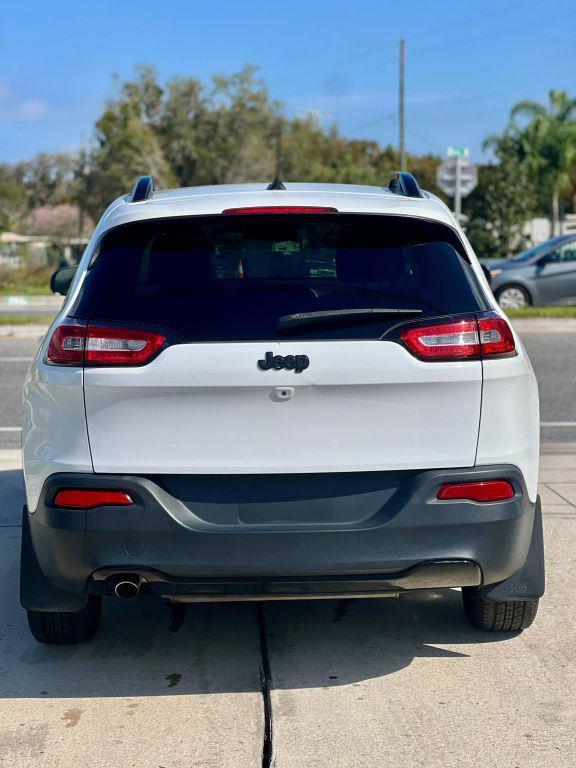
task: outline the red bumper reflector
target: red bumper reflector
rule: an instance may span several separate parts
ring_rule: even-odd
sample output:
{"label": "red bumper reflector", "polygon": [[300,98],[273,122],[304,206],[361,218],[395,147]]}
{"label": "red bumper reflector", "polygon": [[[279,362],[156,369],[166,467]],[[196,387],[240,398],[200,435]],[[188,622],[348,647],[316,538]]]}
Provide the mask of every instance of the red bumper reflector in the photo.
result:
{"label": "red bumper reflector", "polygon": [[54,503],[58,506],[80,509],[86,509],[103,506],[125,506],[134,504],[131,498],[125,491],[103,490],[76,489],[74,490],[65,490],[59,491],[56,495]]}
{"label": "red bumper reflector", "polygon": [[332,207],[306,206],[257,206],[253,207],[243,207],[226,209],[222,211],[222,215],[255,214],[292,214],[309,213],[313,214],[318,213],[338,213],[337,209]]}
{"label": "red bumper reflector", "polygon": [[469,500],[479,502],[488,502],[505,500],[513,497],[515,493],[514,489],[510,482],[503,480],[490,480],[488,481],[477,481],[461,483],[452,483],[443,485],[437,495],[437,499],[442,500]]}

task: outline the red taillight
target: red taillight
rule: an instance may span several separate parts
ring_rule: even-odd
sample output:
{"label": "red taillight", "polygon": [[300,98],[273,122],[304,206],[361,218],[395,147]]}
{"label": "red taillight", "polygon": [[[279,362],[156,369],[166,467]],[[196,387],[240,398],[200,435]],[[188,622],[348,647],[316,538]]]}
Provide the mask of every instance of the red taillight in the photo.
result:
{"label": "red taillight", "polygon": [[53,331],[46,356],[47,362],[57,365],[133,365],[146,363],[154,356],[167,339],[164,335],[155,331],[92,325],[87,325],[82,321],[66,320]]}
{"label": "red taillight", "polygon": [[104,490],[76,489],[74,490],[64,490],[60,491],[56,494],[54,502],[56,506],[81,509],[86,509],[104,506],[125,506],[132,505],[133,501],[129,494],[123,491]]}
{"label": "red taillight", "polygon": [[222,215],[251,214],[288,214],[293,213],[297,214],[306,213],[338,213],[337,209],[330,207],[306,206],[259,206],[255,207],[243,207],[226,209],[222,211]]}
{"label": "red taillight", "polygon": [[401,337],[411,352],[422,359],[457,359],[477,356],[481,353],[478,336],[478,328],[476,320],[462,320],[462,321],[433,325],[412,327],[401,332]]}
{"label": "red taillight", "polygon": [[510,354],[515,351],[515,344],[511,329],[506,321],[494,313],[490,313],[475,320],[463,320],[441,324],[412,326],[401,332],[400,336],[410,351],[418,357],[425,360],[454,360],[480,357],[485,358]]}
{"label": "red taillight", "polygon": [[452,483],[443,485],[437,495],[437,499],[442,500],[469,500],[479,502],[487,502],[500,501],[512,498],[515,494],[514,488],[509,481],[501,480],[489,480],[487,481],[476,481],[460,483]]}
{"label": "red taillight", "polygon": [[84,352],[84,343],[86,332],[86,323],[82,321],[66,320],[53,331],[48,348],[47,355],[47,361],[53,364],[60,365],[82,365]]}
{"label": "red taillight", "polygon": [[85,346],[85,361],[86,365],[95,364],[104,364],[108,365],[121,364],[141,364],[146,362],[156,353],[166,340],[164,335],[154,331],[150,331],[89,325],[87,330]]}
{"label": "red taillight", "polygon": [[480,340],[483,357],[489,357],[498,355],[509,354],[515,351],[515,344],[512,332],[506,320],[495,314],[484,316],[479,318]]}

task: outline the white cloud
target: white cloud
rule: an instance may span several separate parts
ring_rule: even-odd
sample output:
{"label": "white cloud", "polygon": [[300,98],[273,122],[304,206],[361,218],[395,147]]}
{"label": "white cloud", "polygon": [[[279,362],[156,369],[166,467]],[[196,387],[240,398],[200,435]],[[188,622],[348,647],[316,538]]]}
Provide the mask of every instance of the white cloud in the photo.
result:
{"label": "white cloud", "polygon": [[13,119],[17,121],[36,121],[48,111],[48,105],[43,99],[32,99],[26,99],[15,105],[13,109]]}
{"label": "white cloud", "polygon": [[42,118],[48,112],[49,107],[47,102],[40,98],[26,98],[20,97],[12,92],[10,88],[4,83],[0,82],[0,122],[8,123],[35,122]]}

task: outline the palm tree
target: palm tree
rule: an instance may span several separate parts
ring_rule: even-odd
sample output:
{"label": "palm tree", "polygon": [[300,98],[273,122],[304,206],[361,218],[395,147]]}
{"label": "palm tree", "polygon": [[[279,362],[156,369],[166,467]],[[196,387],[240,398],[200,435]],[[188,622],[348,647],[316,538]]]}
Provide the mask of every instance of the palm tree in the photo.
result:
{"label": "palm tree", "polygon": [[552,90],[549,94],[549,103],[547,107],[537,102],[528,100],[519,102],[511,111],[511,122],[507,133],[517,144],[519,157],[526,165],[539,186],[550,196],[551,206],[551,235],[558,234],[559,215],[559,199],[570,183],[570,176],[576,165],[576,99],[571,99],[565,91]]}

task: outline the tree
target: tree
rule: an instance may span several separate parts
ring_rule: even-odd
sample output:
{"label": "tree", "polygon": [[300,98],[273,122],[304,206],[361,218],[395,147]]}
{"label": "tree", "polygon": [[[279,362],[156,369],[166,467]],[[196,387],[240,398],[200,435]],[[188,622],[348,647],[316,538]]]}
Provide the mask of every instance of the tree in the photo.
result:
{"label": "tree", "polygon": [[5,230],[17,230],[19,226],[24,219],[28,210],[28,202],[26,192],[13,170],[7,166],[0,166],[0,231]]}
{"label": "tree", "polygon": [[41,153],[31,160],[20,163],[16,166],[15,171],[26,192],[30,207],[38,207],[48,204],[55,205],[72,202],[76,196],[75,179],[75,159],[72,154],[64,153],[57,153],[51,154]]}
{"label": "tree", "polygon": [[168,186],[173,178],[162,152],[153,128],[144,122],[132,103],[125,101],[110,103],[95,127],[96,146],[89,159],[89,168],[84,178],[86,190],[83,195],[84,207],[93,218],[98,218],[106,207],[114,198],[130,191],[136,178],[142,175],[151,174],[160,186]]}
{"label": "tree", "polygon": [[35,235],[60,238],[74,238],[80,235],[88,235],[94,227],[94,222],[85,217],[81,222],[81,214],[78,205],[67,204],[51,205],[47,204],[33,209],[27,215],[20,228],[21,233]]}
{"label": "tree", "polygon": [[[72,154],[42,155],[10,169],[11,192],[4,199],[19,200],[25,212],[44,205],[75,204],[81,209],[77,229],[82,230],[85,216],[97,219],[112,199],[129,192],[138,175],[152,174],[158,187],[270,181],[274,178],[279,158],[283,178],[288,181],[310,181],[352,183],[385,186],[399,166],[398,152],[390,146],[382,147],[377,141],[344,138],[335,125],[326,127],[312,117],[288,117],[281,104],[271,99],[267,88],[254,67],[249,66],[229,76],[217,75],[207,84],[191,77],[176,77],[163,84],[152,66],[140,65],[132,79],[116,82],[113,94],[95,125],[90,145]],[[428,155],[409,157],[410,166],[424,187],[436,193],[435,174],[439,158]],[[279,129],[282,136],[280,158],[276,149]]]}
{"label": "tree", "polygon": [[560,215],[559,200],[566,192],[571,182],[571,176],[576,164],[576,99],[569,98],[565,91],[552,90],[549,94],[549,103],[547,107],[535,101],[521,101],[511,109],[511,122],[506,135],[515,142],[518,157],[527,168],[540,189],[548,195],[550,203],[551,235],[557,234]]}
{"label": "tree", "polygon": [[197,146],[196,174],[199,179],[196,183],[209,183],[252,182],[265,180],[273,174],[275,137],[281,114],[279,105],[271,101],[264,81],[256,77],[256,68],[248,66],[230,77],[214,76],[212,85],[206,96],[204,107],[195,123]]}
{"label": "tree", "polygon": [[479,170],[479,184],[472,194],[465,200],[464,211],[469,218],[468,235],[478,255],[485,258],[506,258],[521,249],[524,245],[523,229],[526,222],[534,213],[536,201],[527,166],[519,158],[514,140],[505,137],[496,141],[493,137],[488,140],[499,162],[492,165],[481,166]]}

